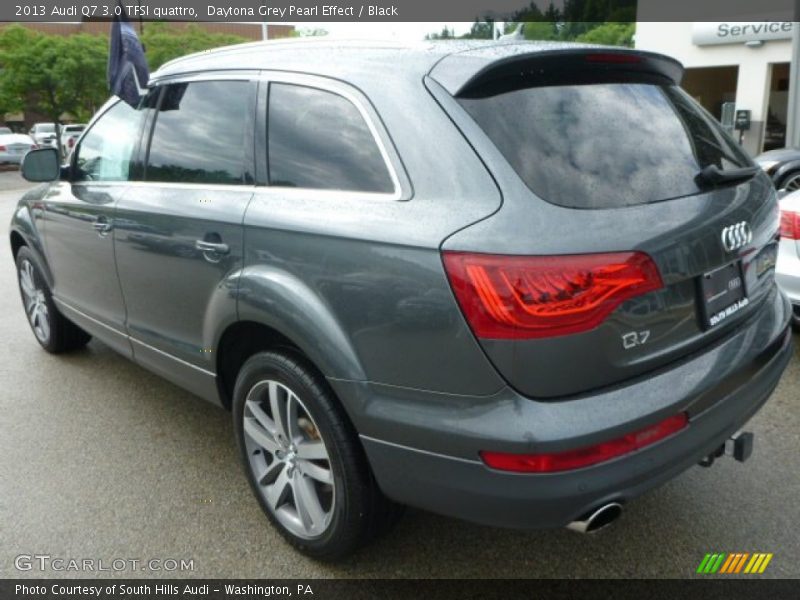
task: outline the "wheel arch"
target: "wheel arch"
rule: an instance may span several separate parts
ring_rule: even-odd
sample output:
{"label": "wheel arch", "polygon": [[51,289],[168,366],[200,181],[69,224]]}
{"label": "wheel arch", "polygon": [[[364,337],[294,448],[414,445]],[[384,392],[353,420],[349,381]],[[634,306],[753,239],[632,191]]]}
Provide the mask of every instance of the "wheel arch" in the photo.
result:
{"label": "wheel arch", "polygon": [[793,160],[781,165],[775,172],[772,177],[775,186],[779,189],[779,185],[781,181],[791,174],[800,172],[800,160]]}

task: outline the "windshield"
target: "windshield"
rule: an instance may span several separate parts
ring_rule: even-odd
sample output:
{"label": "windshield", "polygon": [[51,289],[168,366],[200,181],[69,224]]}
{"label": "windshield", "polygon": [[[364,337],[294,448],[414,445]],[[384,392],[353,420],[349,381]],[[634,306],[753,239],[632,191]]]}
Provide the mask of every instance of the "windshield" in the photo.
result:
{"label": "windshield", "polygon": [[636,83],[602,83],[526,88],[475,98],[463,98],[458,100],[493,142],[529,188],[540,197],[558,205],[581,208],[607,208],[647,203],[700,193],[694,177],[705,167],[713,164],[723,171],[752,165],[750,159],[710,115],[701,108],[679,87]]}
{"label": "windshield", "polygon": [[55,128],[54,124],[50,123],[46,124],[40,124],[36,126],[36,131],[42,133],[48,133],[55,132]]}

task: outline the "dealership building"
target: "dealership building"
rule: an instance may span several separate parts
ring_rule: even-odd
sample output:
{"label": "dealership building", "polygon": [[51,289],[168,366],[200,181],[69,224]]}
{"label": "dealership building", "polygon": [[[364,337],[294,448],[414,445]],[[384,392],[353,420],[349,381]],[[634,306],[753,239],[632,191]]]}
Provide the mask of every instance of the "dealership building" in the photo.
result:
{"label": "dealership building", "polygon": [[[785,146],[793,23],[776,21],[757,21],[753,22],[638,22],[635,37],[635,48],[667,54],[681,61],[686,68],[683,86],[689,93],[726,126],[751,154]],[[739,116],[749,117],[749,130],[734,130],[735,111],[750,111]]]}

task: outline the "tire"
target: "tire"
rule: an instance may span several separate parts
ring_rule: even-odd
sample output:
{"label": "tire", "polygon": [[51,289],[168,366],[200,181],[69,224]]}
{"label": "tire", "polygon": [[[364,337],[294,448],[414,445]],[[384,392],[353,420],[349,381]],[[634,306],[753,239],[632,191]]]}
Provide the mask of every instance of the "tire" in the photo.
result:
{"label": "tire", "polygon": [[[239,372],[233,393],[233,414],[236,437],[247,478],[262,508],[274,526],[294,548],[314,559],[332,561],[345,557],[367,542],[390,529],[403,510],[384,496],[377,486],[356,433],[324,379],[302,358],[283,352],[261,352],[248,359]],[[280,424],[273,419],[277,408]]]}
{"label": "tire", "polygon": [[776,189],[781,190],[785,189],[789,192],[797,191],[800,187],[800,170],[794,170],[787,173],[781,177],[780,182],[776,185]]}
{"label": "tire", "polygon": [[48,352],[55,354],[67,352],[82,348],[90,341],[91,336],[63,316],[56,307],[52,299],[51,291],[44,278],[37,259],[28,247],[22,246],[16,256],[17,278],[24,309],[29,324],[37,341]]}

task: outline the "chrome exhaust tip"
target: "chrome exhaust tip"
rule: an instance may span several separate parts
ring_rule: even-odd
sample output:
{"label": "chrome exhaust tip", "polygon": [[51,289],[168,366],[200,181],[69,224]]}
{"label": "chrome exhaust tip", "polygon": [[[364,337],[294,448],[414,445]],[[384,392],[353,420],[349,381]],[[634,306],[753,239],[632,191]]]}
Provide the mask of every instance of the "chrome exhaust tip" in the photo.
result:
{"label": "chrome exhaust tip", "polygon": [[610,502],[592,510],[582,517],[568,524],[567,528],[576,532],[586,534],[593,533],[610,525],[621,516],[623,507],[620,503],[614,502]]}

